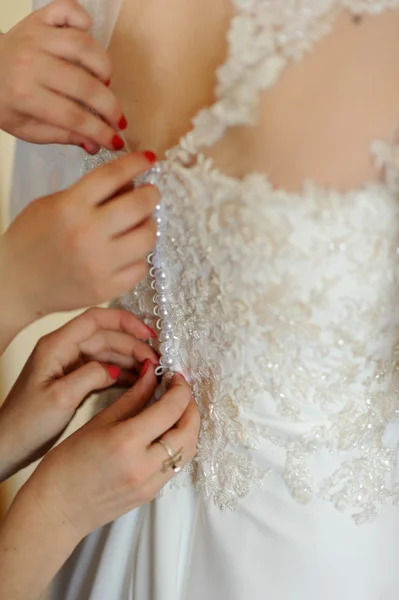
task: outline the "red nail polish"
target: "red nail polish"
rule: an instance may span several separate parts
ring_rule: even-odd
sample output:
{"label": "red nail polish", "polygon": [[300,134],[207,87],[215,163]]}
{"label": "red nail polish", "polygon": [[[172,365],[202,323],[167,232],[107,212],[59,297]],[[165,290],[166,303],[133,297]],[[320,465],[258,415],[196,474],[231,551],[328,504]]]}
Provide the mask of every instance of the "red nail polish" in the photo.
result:
{"label": "red nail polish", "polygon": [[157,161],[157,157],[156,154],[151,151],[144,151],[143,154],[148,161],[152,164],[153,164]]}
{"label": "red nail polish", "polygon": [[150,360],[148,359],[146,359],[141,370],[140,374],[139,379],[141,379],[144,377],[148,370],[151,364],[152,364]]}
{"label": "red nail polish", "polygon": [[114,150],[118,151],[124,148],[124,142],[120,136],[115,134],[113,138],[112,139],[112,145],[114,149]]}
{"label": "red nail polish", "polygon": [[105,86],[108,87],[109,87],[111,82],[112,81],[108,80],[105,82]]}
{"label": "red nail polish", "polygon": [[82,143],[80,146],[86,153],[92,156],[96,154],[97,152],[98,151],[92,150],[87,146],[88,145]]}
{"label": "red nail polish", "polygon": [[125,130],[127,128],[128,124],[126,119],[123,115],[119,121],[118,126],[119,130]]}
{"label": "red nail polish", "polygon": [[149,334],[150,338],[154,339],[157,338],[157,335],[154,330],[152,330],[149,326],[145,326]]}
{"label": "red nail polish", "polygon": [[121,370],[119,367],[111,365],[104,365],[104,367],[108,372],[111,378],[116,380],[120,375],[121,374]]}

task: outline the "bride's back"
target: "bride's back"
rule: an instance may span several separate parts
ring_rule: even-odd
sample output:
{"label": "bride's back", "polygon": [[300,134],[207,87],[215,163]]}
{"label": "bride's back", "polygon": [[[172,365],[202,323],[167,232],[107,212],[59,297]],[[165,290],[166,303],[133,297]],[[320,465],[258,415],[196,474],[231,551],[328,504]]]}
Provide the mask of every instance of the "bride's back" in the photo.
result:
{"label": "bride's back", "polygon": [[110,52],[114,64],[112,84],[126,111],[129,123],[128,137],[133,147],[151,148],[161,153],[177,143],[182,135],[190,128],[191,119],[199,109],[213,102],[216,82],[215,72],[226,56],[226,36],[232,13],[228,1],[202,0],[198,2],[179,0],[142,2],[134,0],[123,3],[111,43]]}
{"label": "bride's back", "polygon": [[[315,45],[314,50],[286,68],[277,84],[262,94],[258,121],[255,127],[231,128],[221,142],[210,150],[225,173],[240,177],[251,171],[265,171],[273,183],[286,189],[299,189],[305,179],[310,178],[321,184],[341,188],[354,187],[377,176],[371,159],[370,146],[375,139],[391,140],[399,123],[399,70],[396,65],[399,54],[399,11],[387,11],[381,15],[356,17],[346,11],[334,21],[332,32]],[[178,143],[180,137],[190,129],[192,119],[200,109],[215,101],[215,69],[225,61],[227,54],[227,34],[233,13],[231,0],[191,2],[181,0],[140,2],[132,0],[123,3],[110,48],[114,64],[113,86],[123,104],[130,124],[128,138],[132,147],[151,148],[162,156],[165,151]]]}
{"label": "bride's back", "polygon": [[[199,485],[209,490],[214,486],[215,502],[225,506],[238,502],[235,480],[257,479],[250,458],[245,475],[238,475],[238,457],[225,458],[227,446],[251,447],[252,427],[242,427],[238,415],[256,425],[257,435],[287,450],[285,468],[278,457],[275,467],[293,475],[286,480],[294,497],[305,502],[313,485],[304,485],[299,471],[306,470],[312,452],[303,449],[320,434],[310,423],[327,419],[324,444],[340,452],[342,463],[349,464],[344,451],[358,448],[364,419],[370,419],[372,433],[367,447],[384,452],[381,437],[391,405],[387,400],[381,422],[375,417],[381,404],[374,385],[379,381],[381,397],[390,398],[391,375],[396,370],[393,349],[397,343],[396,273],[399,208],[396,199],[397,164],[393,142],[399,121],[399,10],[392,10],[393,0],[360,1],[356,0],[255,0],[153,1],[146,4],[134,0],[124,3],[109,47],[115,68],[112,84],[123,104],[130,124],[127,136],[132,148],[148,148],[166,157],[159,182],[164,197],[157,215],[159,240],[150,279],[124,299],[128,307],[160,328],[161,365],[187,374],[205,418],[199,454]],[[335,479],[324,477],[317,493],[338,504],[331,490],[340,480],[350,481],[341,463]],[[362,497],[362,520],[377,503],[371,485]],[[298,464],[294,464],[291,435],[303,446]],[[299,422],[309,431],[303,437],[294,433]],[[385,477],[377,467],[374,475],[382,483]],[[380,14],[371,16],[380,1]],[[272,452],[263,454],[273,464]],[[353,495],[346,505],[358,502]],[[355,453],[350,463],[355,471]]]}

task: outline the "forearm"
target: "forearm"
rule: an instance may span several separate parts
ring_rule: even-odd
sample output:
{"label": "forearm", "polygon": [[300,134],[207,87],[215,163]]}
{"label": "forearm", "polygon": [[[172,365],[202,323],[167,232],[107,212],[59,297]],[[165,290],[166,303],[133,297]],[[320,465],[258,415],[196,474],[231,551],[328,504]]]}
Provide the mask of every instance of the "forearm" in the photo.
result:
{"label": "forearm", "polygon": [[37,456],[33,455],[29,448],[27,448],[26,442],[21,435],[21,431],[17,430],[15,421],[10,414],[7,414],[6,406],[7,399],[0,408],[0,483],[9,478],[22,469],[26,467],[37,459]]}
{"label": "forearm", "polygon": [[18,469],[18,460],[15,459],[16,450],[18,447],[12,439],[12,429],[8,428],[4,418],[2,418],[2,409],[0,406],[0,483],[4,481],[16,473]]}
{"label": "forearm", "polygon": [[0,356],[2,355],[12,341],[23,328],[29,324],[29,322],[24,322],[17,314],[13,313],[13,309],[5,299],[1,297],[3,292],[1,289],[0,294]]}
{"label": "forearm", "polygon": [[37,600],[76,546],[79,540],[72,532],[68,524],[59,519],[58,515],[53,518],[44,512],[33,494],[31,494],[29,488],[25,486],[19,493],[0,528],[0,598],[11,600]]}
{"label": "forearm", "polygon": [[20,331],[32,322],[36,318],[29,309],[29,299],[23,297],[23,293],[19,288],[18,283],[12,268],[12,262],[6,255],[0,240],[0,356]]}

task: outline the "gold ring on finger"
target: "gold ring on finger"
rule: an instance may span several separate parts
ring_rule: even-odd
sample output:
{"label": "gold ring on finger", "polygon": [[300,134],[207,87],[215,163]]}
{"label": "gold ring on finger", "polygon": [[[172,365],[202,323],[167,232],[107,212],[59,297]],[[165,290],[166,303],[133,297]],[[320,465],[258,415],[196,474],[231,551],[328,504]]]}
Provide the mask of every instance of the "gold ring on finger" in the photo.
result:
{"label": "gold ring on finger", "polygon": [[183,448],[176,452],[174,452],[170,446],[161,438],[157,440],[157,443],[161,444],[167,453],[169,458],[163,462],[162,472],[165,473],[172,468],[175,474],[179,473],[181,470],[181,466],[178,465],[182,461],[183,455]]}

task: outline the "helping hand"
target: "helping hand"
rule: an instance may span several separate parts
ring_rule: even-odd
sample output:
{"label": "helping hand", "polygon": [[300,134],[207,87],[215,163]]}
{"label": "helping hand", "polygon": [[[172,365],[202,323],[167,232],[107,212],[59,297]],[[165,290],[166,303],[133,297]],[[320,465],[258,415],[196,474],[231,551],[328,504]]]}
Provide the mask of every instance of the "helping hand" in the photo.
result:
{"label": "helping hand", "polygon": [[121,149],[123,142],[116,132],[127,126],[120,104],[108,86],[111,75],[111,64],[106,52],[90,35],[91,20],[89,16],[76,0],[57,0],[27,17],[7,33],[0,36],[0,128],[26,141],[43,144],[54,143],[83,145],[88,152],[95,153],[102,146],[111,150]]}
{"label": "helping hand", "polygon": [[132,288],[146,276],[148,270],[147,255],[153,250],[156,240],[156,227],[152,214],[160,198],[158,190],[152,184],[133,189],[133,179],[152,165],[153,155],[145,153],[129,155],[98,168],[67,190],[33,201],[16,219],[0,240],[0,313],[8,316],[0,334],[0,353],[16,334],[20,330],[34,320],[49,313],[72,310],[102,303],[120,295]]}
{"label": "helping hand", "polygon": [[169,458],[164,447],[156,441],[161,437],[175,453],[181,451],[181,460],[178,464],[182,467],[192,460],[196,453],[200,422],[199,410],[191,396],[190,387],[180,375],[174,375],[169,389],[159,401],[144,410],[144,406],[151,400],[157,385],[153,367],[148,365],[147,369],[132,389],[53,450],[48,453],[23,490],[39,506],[54,529],[67,528],[76,544],[90,532],[141,505],[150,502],[174,475],[173,469],[163,469]]}
{"label": "helping hand", "polygon": [[76,318],[60,329],[40,340],[5,402],[0,409],[0,481],[43,455],[61,435],[86,397],[93,392],[111,386],[117,382],[121,385],[131,384],[137,379],[141,364],[150,359],[156,365],[159,360],[152,349],[142,341],[154,336],[152,332],[133,315],[122,310],[97,308],[89,310]]}

